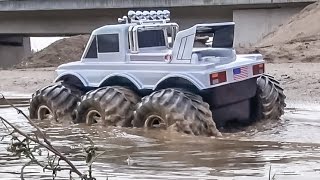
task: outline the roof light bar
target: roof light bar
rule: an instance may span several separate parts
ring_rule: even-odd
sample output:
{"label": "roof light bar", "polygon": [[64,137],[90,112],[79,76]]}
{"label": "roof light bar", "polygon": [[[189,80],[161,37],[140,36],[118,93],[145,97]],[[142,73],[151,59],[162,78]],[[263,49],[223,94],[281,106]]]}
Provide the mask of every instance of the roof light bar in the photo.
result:
{"label": "roof light bar", "polygon": [[[127,16],[128,20],[130,20],[130,22],[137,22],[144,21],[148,22],[157,21],[162,21],[169,22],[170,20],[170,11],[166,10],[160,10],[154,11],[156,10],[146,11],[137,11],[129,10]],[[120,20],[122,20],[125,18],[119,18],[119,22],[124,22]],[[125,22],[128,23],[128,21]]]}

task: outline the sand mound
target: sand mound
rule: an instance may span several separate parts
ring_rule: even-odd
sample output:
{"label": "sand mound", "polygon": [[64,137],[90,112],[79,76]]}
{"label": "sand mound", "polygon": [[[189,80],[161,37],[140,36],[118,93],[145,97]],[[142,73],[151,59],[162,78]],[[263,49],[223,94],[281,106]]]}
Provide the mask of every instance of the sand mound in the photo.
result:
{"label": "sand mound", "polygon": [[19,68],[28,68],[49,67],[55,67],[60,65],[61,64],[73,61],[77,61],[80,60],[82,54],[85,48],[87,42],[89,38],[89,35],[80,35],[78,36],[74,36],[69,38],[65,38],[57,41],[52,44],[46,48],[22,60],[22,62],[16,66],[14,67]]}
{"label": "sand mound", "polygon": [[312,4],[303,9],[301,12],[294,16],[287,22],[282,25],[276,30],[268,35],[260,42],[255,46],[256,50],[257,50],[264,55],[267,61],[276,62],[320,62],[320,22],[319,24],[320,16],[320,1]]}

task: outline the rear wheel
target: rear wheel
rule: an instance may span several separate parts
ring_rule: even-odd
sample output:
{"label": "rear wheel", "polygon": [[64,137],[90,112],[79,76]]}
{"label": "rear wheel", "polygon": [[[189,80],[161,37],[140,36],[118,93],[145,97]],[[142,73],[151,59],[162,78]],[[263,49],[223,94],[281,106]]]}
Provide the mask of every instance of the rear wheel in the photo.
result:
{"label": "rear wheel", "polygon": [[47,119],[58,121],[58,119],[62,117],[67,115],[69,116],[75,107],[79,98],[71,93],[71,91],[64,86],[62,85],[50,85],[48,86],[36,91],[32,96],[32,98],[30,102],[30,106],[29,110],[30,118],[42,120]]}
{"label": "rear wheel", "polygon": [[258,120],[269,119],[279,119],[281,115],[285,114],[284,113],[284,109],[286,105],[285,103],[285,99],[286,97],[283,92],[283,88],[280,87],[280,83],[274,79],[274,77],[267,75],[263,75],[257,79],[257,91],[256,95],[253,99],[252,114],[252,119],[256,121]]}
{"label": "rear wheel", "polygon": [[138,105],[134,115],[133,126],[136,127],[159,128],[164,128],[173,127],[179,132],[183,132],[189,134],[198,135],[217,136],[221,136],[221,133],[217,130],[214,122],[212,118],[212,114],[209,108],[209,105],[203,101],[201,97],[192,93],[176,89],[164,89],[152,93],[151,95],[144,97]]}
{"label": "rear wheel", "polygon": [[89,125],[96,123],[98,123],[109,126],[126,126],[124,127],[132,126],[131,123],[133,117],[133,113],[134,107],[140,98],[131,90],[123,87],[117,86],[107,86],[109,87],[104,87],[91,91],[87,92],[81,99],[74,113],[76,117],[75,116],[74,123],[85,123]]}

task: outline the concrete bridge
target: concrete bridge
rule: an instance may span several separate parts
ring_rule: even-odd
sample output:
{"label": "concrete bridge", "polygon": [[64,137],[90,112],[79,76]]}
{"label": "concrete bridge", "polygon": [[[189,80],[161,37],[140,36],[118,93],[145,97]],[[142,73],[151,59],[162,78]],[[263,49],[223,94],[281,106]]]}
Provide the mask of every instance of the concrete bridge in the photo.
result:
{"label": "concrete bridge", "polygon": [[17,63],[24,56],[30,52],[29,36],[58,36],[82,34],[90,33],[94,29],[104,25],[117,23],[117,18],[126,14],[129,9],[138,10],[163,9],[167,9],[171,11],[172,21],[179,23],[182,29],[189,27],[197,23],[229,21],[233,21],[236,23],[235,38],[235,46],[248,46],[256,42],[290,17],[315,0],[196,0],[159,0],[155,1],[151,0],[40,0],[5,0],[0,2],[0,66],[6,66]]}

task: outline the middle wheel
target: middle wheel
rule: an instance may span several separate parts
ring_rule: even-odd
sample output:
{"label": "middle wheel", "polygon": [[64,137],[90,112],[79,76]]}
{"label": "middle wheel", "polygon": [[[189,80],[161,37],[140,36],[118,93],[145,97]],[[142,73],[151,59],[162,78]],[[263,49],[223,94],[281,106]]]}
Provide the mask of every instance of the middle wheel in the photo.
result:
{"label": "middle wheel", "polygon": [[164,89],[152,93],[151,95],[144,97],[138,105],[134,115],[133,126],[136,127],[147,127],[149,128],[162,127],[166,128],[172,126],[179,132],[183,132],[189,134],[197,135],[216,136],[221,136],[221,133],[217,129],[215,123],[212,118],[212,114],[207,103],[203,101],[201,97],[195,94],[181,90],[175,89]]}
{"label": "middle wheel", "polygon": [[81,99],[74,113],[75,114],[74,123],[85,123],[89,125],[96,123],[99,123],[108,126],[123,126],[125,127],[132,126],[133,112],[135,106],[138,102],[140,98],[131,90],[124,87],[116,86],[107,86],[109,87],[104,87],[91,91],[87,92]]}

